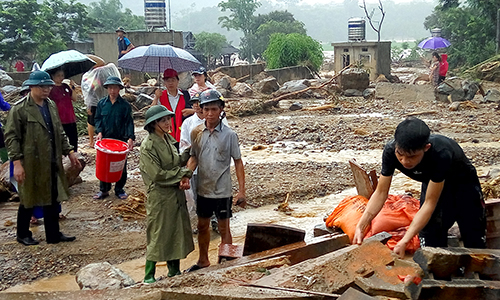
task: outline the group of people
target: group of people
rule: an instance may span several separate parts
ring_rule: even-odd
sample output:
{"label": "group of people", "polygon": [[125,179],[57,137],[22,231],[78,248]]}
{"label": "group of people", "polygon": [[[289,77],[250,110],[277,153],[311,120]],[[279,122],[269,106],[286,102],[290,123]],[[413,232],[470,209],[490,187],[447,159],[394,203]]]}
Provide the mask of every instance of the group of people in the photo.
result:
{"label": "group of people", "polygon": [[435,86],[437,86],[442,83],[445,79],[448,71],[448,64],[447,60],[448,56],[447,54],[441,54],[441,56],[438,52],[434,51],[432,54],[432,58],[430,68],[429,79],[431,83]]}
{"label": "group of people", "polygon": [[[162,73],[166,90],[157,89],[151,107],[146,111],[144,129],[150,134],[141,142],[139,167],[147,192],[147,246],[144,282],[150,283],[155,281],[156,262],[167,261],[169,277],[181,274],[180,261],[194,250],[194,245],[185,191],[192,188],[196,204],[199,253],[198,262],[185,271],[192,272],[209,266],[210,218],[215,214],[223,244],[231,244],[230,219],[232,215],[232,205],[245,205],[245,174],[237,134],[228,126],[224,111],[225,103],[222,96],[208,80],[206,69],[202,67],[192,73],[196,83],[186,92],[179,89],[179,76],[175,70],[169,68]],[[418,233],[423,246],[443,247],[447,245],[447,230],[457,221],[466,247],[484,248],[486,227],[485,206],[475,168],[455,141],[440,135],[432,135],[428,126],[418,118],[408,118],[397,126],[394,137],[384,148],[381,175],[378,184],[356,229],[353,243],[361,243],[370,226],[371,220],[379,213],[387,198],[395,168],[422,184],[421,207],[406,233],[393,251],[403,256],[407,243]],[[30,220],[36,207],[42,207],[47,243],[72,242],[76,237],[63,234],[59,227],[60,202],[69,197],[61,157],[66,154],[74,167],[80,164],[75,154],[78,148],[74,111],[71,103],[75,100],[73,86],[63,83],[64,74],[63,70],[55,70],[51,75],[43,71],[33,71],[25,83],[29,93],[11,108],[5,128],[5,142],[19,188],[20,202],[18,213],[17,240],[24,245],[38,244],[29,229]],[[120,77],[111,75],[102,85],[108,94],[98,101],[94,100],[89,108],[89,122],[95,125],[96,140],[111,138],[125,141],[131,150],[135,144],[134,124],[130,104],[119,95],[124,86]],[[121,178],[115,185],[115,195],[122,200],[127,198],[124,188],[127,178],[126,163]],[[238,185],[238,194],[233,202],[230,167],[232,159],[234,163]],[[99,191],[93,199],[103,199],[109,196],[111,183],[101,182]],[[433,57],[435,64],[442,59],[437,53]]]}

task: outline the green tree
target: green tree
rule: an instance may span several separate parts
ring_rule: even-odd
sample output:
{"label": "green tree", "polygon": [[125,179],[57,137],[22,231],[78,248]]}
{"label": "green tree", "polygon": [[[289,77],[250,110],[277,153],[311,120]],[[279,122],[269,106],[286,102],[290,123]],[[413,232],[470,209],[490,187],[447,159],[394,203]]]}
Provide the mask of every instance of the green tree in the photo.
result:
{"label": "green tree", "polygon": [[500,0],[492,1],[470,0],[463,4],[456,0],[441,0],[435,8],[433,13],[425,19],[424,25],[427,29],[438,28],[442,28],[442,36],[451,42],[451,46],[447,48],[449,59],[450,68],[463,67],[469,67],[487,59],[495,54],[496,42],[495,44],[496,30],[496,8],[493,9],[494,13],[488,10],[500,6]]}
{"label": "green tree", "polygon": [[[269,45],[270,36],[275,33],[281,33],[288,34],[293,33],[306,34],[306,30],[303,23],[296,20],[290,12],[286,11],[274,11],[263,15],[259,14],[255,19],[254,24],[252,29],[253,33],[251,37],[253,38],[253,53],[255,57],[261,58],[263,53]],[[248,55],[245,51],[248,48],[247,43],[243,43],[241,52]]]}
{"label": "green tree", "polygon": [[206,55],[208,66],[215,66],[215,60],[220,56],[222,52],[222,48],[227,44],[227,40],[225,36],[218,33],[201,32],[201,33],[195,35],[196,42],[195,47],[196,50],[202,52],[205,57]]}
{"label": "green tree", "polygon": [[253,59],[253,55],[252,44],[253,40],[252,35],[252,31],[254,19],[254,13],[261,4],[256,0],[227,0],[219,3],[218,6],[222,12],[230,11],[229,16],[225,16],[219,17],[219,23],[224,28],[237,30],[241,30],[243,34],[242,42],[248,43],[248,52],[249,54],[247,58],[251,63]]}
{"label": "green tree", "polygon": [[134,15],[131,10],[127,8],[123,11],[123,6],[120,0],[101,0],[98,2],[91,2],[89,5],[89,16],[97,20],[100,25],[100,31],[104,32],[115,31],[119,26],[123,27],[127,30],[145,30],[145,20],[143,16]]}
{"label": "green tree", "polygon": [[306,66],[312,70],[318,71],[323,61],[322,45],[317,41],[306,35],[295,33],[288,34],[278,33],[271,35],[269,47],[265,50],[263,55],[267,63],[267,67],[271,69],[278,68],[300,65]]}

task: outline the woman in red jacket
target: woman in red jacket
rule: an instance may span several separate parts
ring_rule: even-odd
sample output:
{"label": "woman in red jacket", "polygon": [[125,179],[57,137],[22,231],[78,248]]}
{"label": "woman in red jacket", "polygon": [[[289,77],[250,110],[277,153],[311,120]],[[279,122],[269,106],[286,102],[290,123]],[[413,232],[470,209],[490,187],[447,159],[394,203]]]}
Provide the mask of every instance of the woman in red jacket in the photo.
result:
{"label": "woman in red jacket", "polygon": [[448,58],[447,54],[441,54],[441,59],[439,71],[439,79],[438,84],[439,84],[445,80],[448,69],[448,65],[447,58]]}

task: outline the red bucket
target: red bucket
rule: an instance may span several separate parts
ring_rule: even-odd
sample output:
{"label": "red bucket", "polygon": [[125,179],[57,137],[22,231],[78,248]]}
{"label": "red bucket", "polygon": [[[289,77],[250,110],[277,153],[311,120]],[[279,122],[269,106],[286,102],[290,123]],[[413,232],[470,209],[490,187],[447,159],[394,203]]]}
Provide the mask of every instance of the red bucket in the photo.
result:
{"label": "red bucket", "polygon": [[121,178],[126,159],[127,154],[129,151],[128,144],[122,141],[113,139],[103,139],[100,141],[96,141],[95,148],[97,153],[96,158],[96,177],[101,181],[111,183],[117,182]]}

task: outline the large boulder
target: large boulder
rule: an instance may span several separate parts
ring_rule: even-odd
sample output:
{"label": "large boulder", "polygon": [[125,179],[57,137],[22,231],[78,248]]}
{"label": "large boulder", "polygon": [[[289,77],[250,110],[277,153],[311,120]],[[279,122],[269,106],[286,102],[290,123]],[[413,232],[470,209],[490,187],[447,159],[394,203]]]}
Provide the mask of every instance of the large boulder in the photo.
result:
{"label": "large boulder", "polygon": [[152,102],[154,98],[146,94],[142,93],[138,95],[135,102],[135,107],[140,110],[145,107],[151,105]]}
{"label": "large boulder", "polygon": [[486,94],[483,99],[482,102],[489,102],[500,103],[500,91],[499,91],[496,89],[491,89],[487,91]]}
{"label": "large boulder", "polygon": [[362,91],[369,87],[370,80],[369,79],[369,75],[366,70],[362,69],[355,68],[353,69],[349,69],[343,72],[340,76],[340,84],[343,90],[352,89],[356,89]]}
{"label": "large boulder", "polygon": [[233,92],[241,96],[245,97],[249,97],[253,95],[253,91],[251,87],[247,84],[238,82],[232,89]]}
{"label": "large boulder", "polygon": [[81,290],[88,290],[119,289],[130,286],[135,284],[135,281],[128,275],[116,267],[106,262],[100,263],[93,263],[86,266],[79,270],[76,275],[76,280]]}
{"label": "large boulder", "polygon": [[79,168],[71,165],[71,162],[67,156],[63,157],[62,161],[65,174],[68,182],[68,186],[71,186],[78,183],[81,183],[82,181],[81,177],[78,175],[82,172],[86,165],[86,163],[84,157],[79,153],[77,152],[75,153],[81,165],[81,167]]}
{"label": "large boulder", "polygon": [[479,89],[479,85],[477,83],[468,81],[469,80],[464,80],[462,83],[462,89],[464,90],[465,94],[465,100],[472,100],[475,96]]}
{"label": "large boulder", "polygon": [[[310,82],[306,79],[301,79],[303,80],[296,80],[288,81],[283,84],[280,89],[273,94],[274,97],[277,97],[281,95],[290,93],[303,90],[310,86]],[[300,98],[301,95],[296,96]]]}
{"label": "large boulder", "polygon": [[271,76],[268,77],[263,79],[259,81],[252,85],[252,88],[256,91],[265,94],[271,94],[279,89],[279,86],[277,81],[275,77]]}
{"label": "large boulder", "polygon": [[4,70],[0,70],[0,87],[3,87],[7,85],[14,85],[14,81]]}

